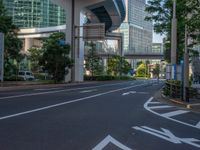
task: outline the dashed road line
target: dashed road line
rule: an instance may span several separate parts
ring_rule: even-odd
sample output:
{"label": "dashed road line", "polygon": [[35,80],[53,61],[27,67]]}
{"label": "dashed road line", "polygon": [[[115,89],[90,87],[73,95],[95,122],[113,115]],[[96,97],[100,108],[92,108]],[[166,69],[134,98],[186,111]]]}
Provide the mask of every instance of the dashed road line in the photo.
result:
{"label": "dashed road line", "polygon": [[126,83],[129,83],[127,82],[119,82],[121,83],[109,84],[94,86],[92,86],[79,88],[69,89],[57,90],[53,91],[49,91],[43,92],[33,93],[18,95],[8,96],[4,97],[0,97],[0,100],[9,99],[18,98],[22,97],[35,96],[49,94],[53,94],[62,92],[73,91],[79,90],[90,89],[94,88],[105,87],[109,86],[118,85]]}
{"label": "dashed road line", "polygon": [[113,90],[108,91],[106,92],[100,93],[93,95],[81,98],[68,101],[62,102],[63,103],[58,103],[53,105],[49,105],[45,107],[41,107],[36,109],[33,109],[31,110],[18,113],[5,116],[0,117],[0,120],[2,120],[15,117],[24,115],[36,112],[39,112],[40,111],[49,109],[61,106],[68,104],[82,101],[97,97],[109,94],[116,92],[117,92],[133,88],[136,87],[143,86],[146,84],[139,84],[139,85],[124,87],[125,88],[120,88]]}

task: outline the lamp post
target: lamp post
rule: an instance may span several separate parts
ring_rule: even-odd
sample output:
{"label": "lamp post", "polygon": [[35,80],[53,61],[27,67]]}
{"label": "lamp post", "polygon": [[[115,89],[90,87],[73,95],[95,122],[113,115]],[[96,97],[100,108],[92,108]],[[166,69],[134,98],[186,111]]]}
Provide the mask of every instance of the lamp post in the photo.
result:
{"label": "lamp post", "polygon": [[[171,64],[172,66],[176,65],[177,60],[176,59],[177,55],[176,57],[177,53],[176,55],[177,47],[177,26],[176,11],[176,0],[173,0],[173,16],[172,21],[171,36]],[[174,74],[175,73],[173,78],[177,79],[176,78],[176,70],[174,70]]]}

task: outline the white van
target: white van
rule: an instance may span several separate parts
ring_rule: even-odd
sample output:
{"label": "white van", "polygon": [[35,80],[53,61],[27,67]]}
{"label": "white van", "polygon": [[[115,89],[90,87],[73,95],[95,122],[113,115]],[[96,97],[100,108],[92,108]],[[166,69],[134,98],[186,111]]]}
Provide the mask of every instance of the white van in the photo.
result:
{"label": "white van", "polygon": [[18,77],[24,78],[22,79],[25,80],[34,80],[35,78],[33,74],[31,73],[33,72],[27,71],[19,71],[18,73]]}

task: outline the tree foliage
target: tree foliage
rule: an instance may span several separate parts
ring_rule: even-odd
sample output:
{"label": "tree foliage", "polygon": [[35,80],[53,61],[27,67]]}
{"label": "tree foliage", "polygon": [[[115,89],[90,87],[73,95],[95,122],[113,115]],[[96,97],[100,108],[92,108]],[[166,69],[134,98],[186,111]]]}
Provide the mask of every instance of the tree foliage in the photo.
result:
{"label": "tree foliage", "polygon": [[[17,36],[18,28],[13,24],[12,19],[11,17],[7,16],[5,8],[3,4],[3,0],[0,0],[0,32],[4,33],[5,37],[4,55],[4,60],[5,75],[8,76],[12,75],[14,73],[18,74],[17,73],[17,69],[18,71],[20,61],[24,58],[24,55],[20,53],[20,52],[22,48],[22,42]],[[14,63],[15,62],[17,63]]]}
{"label": "tree foliage", "polygon": [[88,51],[88,53],[85,60],[86,61],[85,66],[85,67],[89,72],[90,70],[90,72],[92,76],[95,75],[102,75],[104,67],[103,65],[103,61],[99,56],[96,50],[96,45],[93,43],[90,44],[91,48]]}
{"label": "tree foliage", "polygon": [[136,76],[139,77],[146,77],[146,73],[147,71],[146,67],[144,63],[141,63],[136,70]]}
{"label": "tree foliage", "polygon": [[108,74],[110,74],[116,76],[121,74],[125,74],[126,75],[131,68],[131,66],[125,58],[126,57],[122,57],[117,55],[115,56],[114,56],[110,59],[108,59],[108,71],[107,69]]}
{"label": "tree foliage", "polygon": [[158,78],[159,78],[160,70],[160,66],[161,65],[157,64],[156,64],[154,69],[153,67],[153,72],[152,70],[153,75],[157,77]]}
{"label": "tree foliage", "polygon": [[[185,25],[187,26],[188,32],[200,31],[200,4],[199,0],[189,0],[191,1],[185,0],[176,0],[177,2],[176,12],[177,16],[177,53],[178,53],[177,57],[178,62],[182,59],[183,55],[184,43],[184,37]],[[171,22],[173,11],[172,13],[173,7],[173,1],[171,0],[149,0],[148,3],[148,7],[147,5],[146,10],[150,15],[144,19],[154,21],[154,31],[157,33],[162,34],[166,34],[167,38],[167,41],[171,41]],[[170,59],[170,44],[167,44],[166,47],[165,58],[169,63]],[[198,38],[194,36],[193,36],[193,38]]]}
{"label": "tree foliage", "polygon": [[41,48],[31,47],[33,48],[31,48],[28,50],[29,54],[29,59],[31,63],[31,70],[34,72],[38,72],[40,68],[39,61],[41,58],[43,54],[43,52]]}
{"label": "tree foliage", "polygon": [[71,58],[69,58],[70,49],[70,45],[66,44],[60,44],[64,42],[59,42],[65,40],[65,34],[60,32],[58,33],[54,33],[50,35],[50,37],[45,40],[42,48],[43,54],[41,58],[40,63],[48,72],[53,78],[55,82],[56,82],[60,81],[64,79],[64,75],[67,75],[69,71],[68,69],[72,67],[73,66],[73,62]]}

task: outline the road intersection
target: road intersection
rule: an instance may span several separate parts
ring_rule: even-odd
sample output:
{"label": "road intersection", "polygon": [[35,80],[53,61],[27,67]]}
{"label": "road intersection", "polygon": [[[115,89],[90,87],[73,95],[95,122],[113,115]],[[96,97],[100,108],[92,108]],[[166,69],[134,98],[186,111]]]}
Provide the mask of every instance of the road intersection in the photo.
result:
{"label": "road intersection", "polygon": [[152,81],[127,81],[123,82],[98,83],[85,85],[78,85],[70,87],[63,87],[48,89],[17,90],[0,92],[0,149],[5,150],[83,150],[116,150],[120,149],[127,150],[158,150],[162,149],[191,150],[195,150],[200,148],[200,127],[199,129],[200,114],[183,109],[160,102],[154,97],[154,93],[158,91],[162,87],[162,83],[152,85]]}

